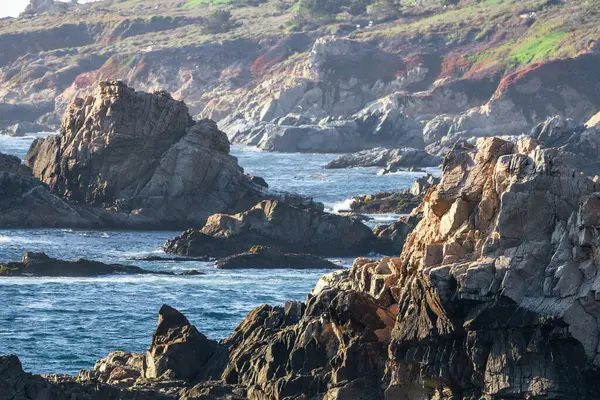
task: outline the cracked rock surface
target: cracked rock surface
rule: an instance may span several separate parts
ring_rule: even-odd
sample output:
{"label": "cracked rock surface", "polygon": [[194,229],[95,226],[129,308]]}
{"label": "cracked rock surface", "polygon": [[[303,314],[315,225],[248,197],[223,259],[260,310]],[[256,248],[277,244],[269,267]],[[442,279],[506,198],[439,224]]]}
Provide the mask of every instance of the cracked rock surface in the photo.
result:
{"label": "cracked rock surface", "polygon": [[146,225],[165,227],[186,227],[203,224],[210,214],[226,211],[242,211],[265,197],[262,188],[252,182],[229,153],[229,142],[225,134],[219,131],[215,123],[209,120],[193,121],[184,102],[174,100],[167,92],[143,93],[135,90],[118,81],[100,82],[96,95],[77,99],[64,114],[60,135],[36,140],[24,160],[36,177],[49,186],[52,192],[69,200],[129,215],[133,227],[139,219]]}

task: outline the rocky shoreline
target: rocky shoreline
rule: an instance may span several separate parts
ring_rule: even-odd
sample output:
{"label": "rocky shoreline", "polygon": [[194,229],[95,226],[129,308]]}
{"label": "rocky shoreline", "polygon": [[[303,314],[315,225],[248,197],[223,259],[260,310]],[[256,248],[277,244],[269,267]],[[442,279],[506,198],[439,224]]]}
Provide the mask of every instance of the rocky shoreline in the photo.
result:
{"label": "rocky shoreline", "polygon": [[[18,355],[0,355],[0,400],[517,400],[598,400],[600,389],[600,58],[596,3],[588,1],[368,1],[364,2],[169,0],[150,2],[33,0],[19,18],[0,18],[0,134],[13,137],[59,129],[59,134],[35,140],[23,160],[0,152],[0,229],[50,228],[181,231],[162,245],[166,256],[132,250],[121,259],[151,263],[210,262],[211,271],[205,277],[176,279],[184,291],[162,278],[168,301],[157,295],[156,281],[112,299],[111,312],[144,314],[137,307],[154,297],[192,314],[189,305],[201,298],[218,320],[250,308],[250,289],[241,276],[289,278],[298,293],[302,277],[325,272],[304,300],[253,308],[226,339],[213,340],[205,320],[193,321],[166,303],[158,311],[158,323],[146,352],[110,351],[92,367],[75,375],[38,375],[25,372]],[[342,153],[322,169],[380,168],[380,175],[442,167],[442,177],[421,176],[409,190],[370,188],[354,198],[350,209],[333,214],[304,194],[276,192],[264,178],[247,174],[230,151],[232,142],[271,152]],[[98,277],[126,275],[203,276],[199,270],[172,272],[84,259],[60,261],[41,252],[25,252],[21,261],[0,262],[1,283],[39,282],[41,277]],[[59,280],[73,303],[91,296],[91,314],[107,299],[87,291],[75,298],[77,278]],[[373,228],[364,224],[366,214],[404,214],[396,221]],[[2,340],[11,340],[35,324],[20,326],[12,315],[2,320],[13,329]],[[70,326],[61,305],[56,323],[77,333],[85,325]],[[214,274],[216,298],[197,283]],[[4,296],[7,309],[20,301],[20,287]],[[350,268],[340,268],[331,258],[357,257]],[[110,296],[116,293],[114,279],[109,280]],[[276,302],[261,292],[260,302]]]}
{"label": "rocky shoreline", "polygon": [[320,398],[326,399],[505,398],[520,396],[547,399],[595,399],[598,388],[598,342],[595,263],[599,184],[571,167],[565,149],[540,147],[532,138],[512,143],[494,137],[480,140],[476,145],[458,143],[444,160],[442,181],[430,190],[413,215],[420,218],[398,258],[357,259],[350,270],[334,272],[323,277],[304,303],[291,301],[284,306],[263,306],[251,311],[229,338],[219,342],[205,338],[181,313],[165,305],[159,311],[159,324],[146,355],[116,352],[97,362],[93,371],[82,371],[78,377],[36,376],[23,372],[16,356],[0,357],[0,390],[13,396],[50,391],[58,398],[84,394],[90,399],[106,398],[107,394],[121,398],[277,399]]}

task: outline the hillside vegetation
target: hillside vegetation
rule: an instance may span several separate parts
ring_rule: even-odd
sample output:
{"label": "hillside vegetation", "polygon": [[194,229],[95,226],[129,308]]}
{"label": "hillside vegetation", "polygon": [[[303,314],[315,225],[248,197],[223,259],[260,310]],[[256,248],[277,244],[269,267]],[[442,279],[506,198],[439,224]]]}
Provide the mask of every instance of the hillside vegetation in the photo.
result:
{"label": "hillside vegetation", "polygon": [[[17,109],[0,107],[0,125],[14,122],[15,116],[55,126],[66,105],[76,97],[90,93],[100,79],[121,79],[142,90],[164,89],[187,102],[192,112],[220,121],[236,112],[247,120],[266,120],[304,109],[294,96],[295,106],[270,104],[273,99],[284,103],[292,90],[312,91],[315,84],[323,94],[319,104],[309,103],[332,117],[347,116],[357,112],[371,102],[398,92],[418,93],[460,80],[499,82],[502,77],[537,64],[598,51],[600,0],[299,0],[105,0],[86,4],[55,4],[46,12],[0,21],[0,103],[16,105]],[[468,95],[460,110],[436,106],[419,114],[418,123],[425,124],[433,114],[456,114],[483,103],[492,93],[487,84],[477,87],[475,97]],[[321,37],[328,39],[318,52],[313,47]],[[321,114],[312,112],[308,117],[316,124]],[[326,60],[317,69],[311,57]],[[330,44],[341,37],[347,44]],[[260,112],[274,106],[277,112]],[[344,106],[334,111],[336,101]],[[350,98],[343,99],[345,92],[352,92]],[[232,138],[236,132],[226,131]]]}

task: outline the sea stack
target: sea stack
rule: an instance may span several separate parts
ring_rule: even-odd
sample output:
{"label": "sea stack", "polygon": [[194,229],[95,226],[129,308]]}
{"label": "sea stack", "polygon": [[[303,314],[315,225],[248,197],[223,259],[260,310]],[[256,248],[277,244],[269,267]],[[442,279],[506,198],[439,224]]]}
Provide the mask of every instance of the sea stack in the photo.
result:
{"label": "sea stack", "polygon": [[48,185],[53,193],[79,203],[130,215],[161,229],[202,225],[209,215],[219,212],[238,212],[248,208],[264,197],[263,188],[252,182],[229,153],[229,141],[212,120],[193,121],[184,102],[174,100],[167,92],[144,93],[136,91],[119,81],[100,81],[96,95],[75,99],[63,117],[60,135],[36,140],[26,156],[25,163],[32,169],[35,176]]}

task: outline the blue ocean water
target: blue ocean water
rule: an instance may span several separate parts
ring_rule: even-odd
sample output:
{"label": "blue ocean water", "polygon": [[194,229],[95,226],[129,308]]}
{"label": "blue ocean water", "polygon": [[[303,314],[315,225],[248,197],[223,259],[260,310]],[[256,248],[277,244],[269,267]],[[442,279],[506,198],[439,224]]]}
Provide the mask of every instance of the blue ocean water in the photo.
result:
{"label": "blue ocean water", "polygon": [[[161,248],[166,239],[176,236],[179,232],[88,231],[51,229],[32,229],[28,230],[0,230],[0,261],[19,260],[25,251],[43,251],[51,256],[63,259],[89,258],[107,262],[126,263],[157,271],[180,271],[197,268],[207,274],[198,276],[112,276],[97,278],[1,278],[0,286],[0,354],[18,354],[26,370],[37,373],[74,373],[83,368],[91,368],[96,360],[115,350],[145,352],[157,323],[157,311],[164,302],[179,309],[207,336],[217,339],[227,337],[249,311],[261,304],[282,304],[288,300],[304,300],[319,278],[328,270],[250,270],[228,271],[218,270],[209,262],[155,262],[133,261],[132,257],[163,254]],[[420,173],[400,173],[383,176],[377,176],[377,167],[342,170],[325,170],[321,167],[337,156],[332,154],[302,154],[266,153],[235,146],[232,151],[247,172],[265,178],[272,190],[293,191],[311,195],[330,209],[346,208],[350,196],[386,190],[396,190],[408,187]],[[40,134],[21,138],[0,137],[0,151],[24,157],[31,142]],[[382,215],[371,221],[372,225],[396,219],[396,215]],[[336,261],[346,267],[352,263],[351,258]]]}

